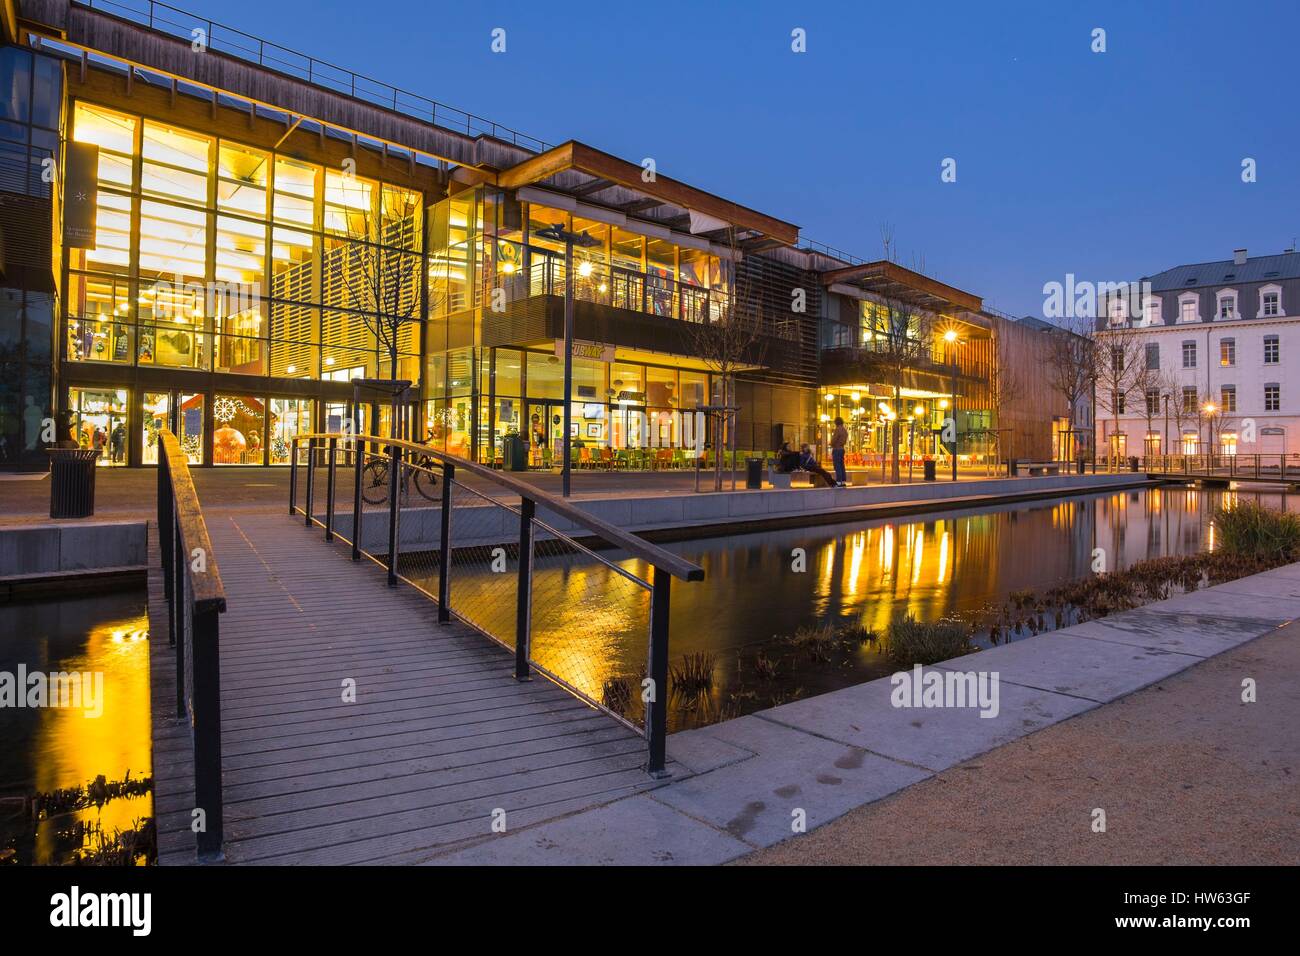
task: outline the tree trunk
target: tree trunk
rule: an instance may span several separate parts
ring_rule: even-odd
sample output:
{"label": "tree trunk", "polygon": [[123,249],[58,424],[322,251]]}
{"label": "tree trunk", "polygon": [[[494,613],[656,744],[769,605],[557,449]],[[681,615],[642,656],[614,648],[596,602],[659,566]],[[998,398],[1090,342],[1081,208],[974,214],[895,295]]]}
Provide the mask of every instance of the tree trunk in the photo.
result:
{"label": "tree trunk", "polygon": [[891,425],[891,456],[892,460],[891,469],[891,483],[898,484],[900,480],[900,464],[899,460],[901,415],[901,383],[896,377],[894,393],[894,404],[895,418]]}

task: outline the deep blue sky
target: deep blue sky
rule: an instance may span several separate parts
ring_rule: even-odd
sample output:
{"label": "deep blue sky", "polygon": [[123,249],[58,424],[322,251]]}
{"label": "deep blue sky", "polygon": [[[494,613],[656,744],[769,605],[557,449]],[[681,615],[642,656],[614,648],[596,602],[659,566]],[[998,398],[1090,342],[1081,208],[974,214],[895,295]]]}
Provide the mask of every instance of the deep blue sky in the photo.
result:
{"label": "deep blue sky", "polygon": [[[892,223],[904,265],[921,254],[928,272],[1007,312],[1041,314],[1043,284],[1074,272],[1079,279],[1120,281],[1189,261],[1226,258],[1240,245],[1257,254],[1281,252],[1300,232],[1300,142],[1296,90],[1300,4],[1203,2],[847,3],[778,2],[460,3],[425,0],[176,0],[183,7],[558,144],[571,137],[637,162],[652,155],[661,172],[800,225],[805,235],[871,259],[880,255],[880,223]],[[1258,160],[1258,182],[1247,185],[1239,177],[1244,156]],[[807,29],[808,53],[790,52],[790,31]],[[490,52],[490,31],[507,29],[507,53]],[[957,159],[957,183],[939,181],[943,158]],[[1090,52],[1094,27],[1107,30],[1107,53]]]}

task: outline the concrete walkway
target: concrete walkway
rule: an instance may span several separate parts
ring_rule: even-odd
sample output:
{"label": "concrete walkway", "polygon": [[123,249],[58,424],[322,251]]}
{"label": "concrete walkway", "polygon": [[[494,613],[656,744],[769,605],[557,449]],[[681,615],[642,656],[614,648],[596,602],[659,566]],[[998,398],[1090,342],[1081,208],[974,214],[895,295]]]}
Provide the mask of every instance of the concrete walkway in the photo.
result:
{"label": "concrete walkway", "polygon": [[[1004,802],[986,808],[1007,817],[998,831],[1011,840],[1020,830],[1019,802],[1030,802],[1041,818],[1059,812],[1070,837],[1041,830],[1023,861],[1056,862],[1091,833],[1091,810],[1109,804],[1113,828],[1123,831],[1138,825],[1126,810],[1134,805],[1152,806],[1154,779],[1140,722],[1123,720],[1130,700],[1098,712],[1101,740],[1080,723],[1064,723],[1264,636],[1275,636],[1184,680],[1169,717],[1193,723],[1165,730],[1167,741],[1213,740],[1198,758],[1250,769],[1246,774],[1220,773],[1205,785],[1203,813],[1180,824],[1183,854],[1134,851],[1133,862],[1160,862],[1168,855],[1200,861],[1195,842],[1244,811],[1256,824],[1238,857],[1261,862],[1271,856],[1250,856],[1259,834],[1291,833],[1276,853],[1296,863],[1294,783],[1297,760],[1295,739],[1296,657],[1293,633],[1276,633],[1300,615],[1300,563],[1096,621],[970,655],[923,671],[942,674],[970,669],[1000,674],[1000,708],[996,717],[983,718],[976,709],[910,709],[893,707],[887,678],[669,738],[670,755],[692,774],[655,790],[530,828],[491,837],[430,862],[458,863],[579,864],[724,863],[785,841],[774,861],[861,860],[836,851],[835,828],[814,832],[849,812],[905,791],[873,812],[908,818],[911,833],[946,829],[949,817],[924,815],[937,788],[977,766],[971,759],[995,751],[982,762],[1016,768],[1014,755],[1001,758],[999,748],[1063,747],[1059,740],[1035,733],[1059,725],[1076,751],[1073,764],[1049,765],[1034,777],[999,777]],[[959,858],[987,862],[977,841],[961,851],[959,833],[947,858],[942,834],[931,834],[926,859],[892,858],[888,862],[952,862]],[[1238,736],[1227,710],[1238,707],[1243,676],[1257,680],[1262,702],[1252,705],[1250,731]],[[842,823],[860,848],[877,829],[857,813]],[[1094,795],[1075,778],[1095,765],[1110,787]],[[1252,789],[1252,779],[1261,775],[1270,781],[1267,790]],[[1180,779],[1195,788],[1198,777],[1186,771]],[[796,834],[796,826],[805,821],[811,836]],[[906,840],[881,840],[898,850]]]}

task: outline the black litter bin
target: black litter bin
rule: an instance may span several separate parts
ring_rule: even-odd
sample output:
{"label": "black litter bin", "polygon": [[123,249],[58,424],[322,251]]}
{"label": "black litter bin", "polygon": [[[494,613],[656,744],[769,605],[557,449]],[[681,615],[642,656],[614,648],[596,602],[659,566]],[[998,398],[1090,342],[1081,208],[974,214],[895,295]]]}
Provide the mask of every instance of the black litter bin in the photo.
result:
{"label": "black litter bin", "polygon": [[527,447],[523,438],[517,434],[507,434],[503,440],[503,469],[509,471],[522,472],[527,470]]}
{"label": "black litter bin", "polygon": [[748,458],[746,461],[747,465],[746,476],[746,489],[762,489],[763,475],[764,459],[756,458]]}
{"label": "black litter bin", "polygon": [[933,459],[925,459],[923,462],[923,477],[925,481],[936,481],[936,461]]}
{"label": "black litter bin", "polygon": [[51,497],[50,518],[80,518],[93,516],[94,511],[94,490],[96,463],[100,451],[76,449],[48,449],[51,459]]}
{"label": "black litter bin", "polygon": [[1077,474],[1081,475],[1085,474],[1086,460],[1081,458],[1077,460]]}
{"label": "black litter bin", "polygon": [[1135,456],[1130,456],[1129,458],[1130,472],[1139,472],[1139,458]]}

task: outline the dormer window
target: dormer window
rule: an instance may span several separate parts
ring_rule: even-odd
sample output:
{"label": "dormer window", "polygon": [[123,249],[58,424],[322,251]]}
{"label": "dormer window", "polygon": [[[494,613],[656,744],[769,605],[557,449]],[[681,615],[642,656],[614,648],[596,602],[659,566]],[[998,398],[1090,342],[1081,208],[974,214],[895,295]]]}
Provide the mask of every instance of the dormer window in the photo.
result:
{"label": "dormer window", "polygon": [[1259,315],[1266,317],[1276,317],[1282,315],[1281,292],[1281,286],[1274,284],[1261,287],[1260,294],[1260,306]]}
{"label": "dormer window", "polygon": [[1200,321],[1199,310],[1199,297],[1195,293],[1191,293],[1180,296],[1179,303],[1179,323],[1191,323]]}
{"label": "dormer window", "polygon": [[1218,292],[1216,298],[1217,302],[1216,311],[1217,317],[1221,320],[1229,320],[1237,318],[1237,297],[1236,290],[1226,289]]}
{"label": "dormer window", "polygon": [[1161,300],[1157,297],[1148,297],[1145,303],[1145,324],[1150,325],[1160,324],[1161,320]]}
{"label": "dormer window", "polygon": [[1125,302],[1123,297],[1116,296],[1109,300],[1109,324],[1113,327],[1125,325],[1127,318],[1127,311]]}

